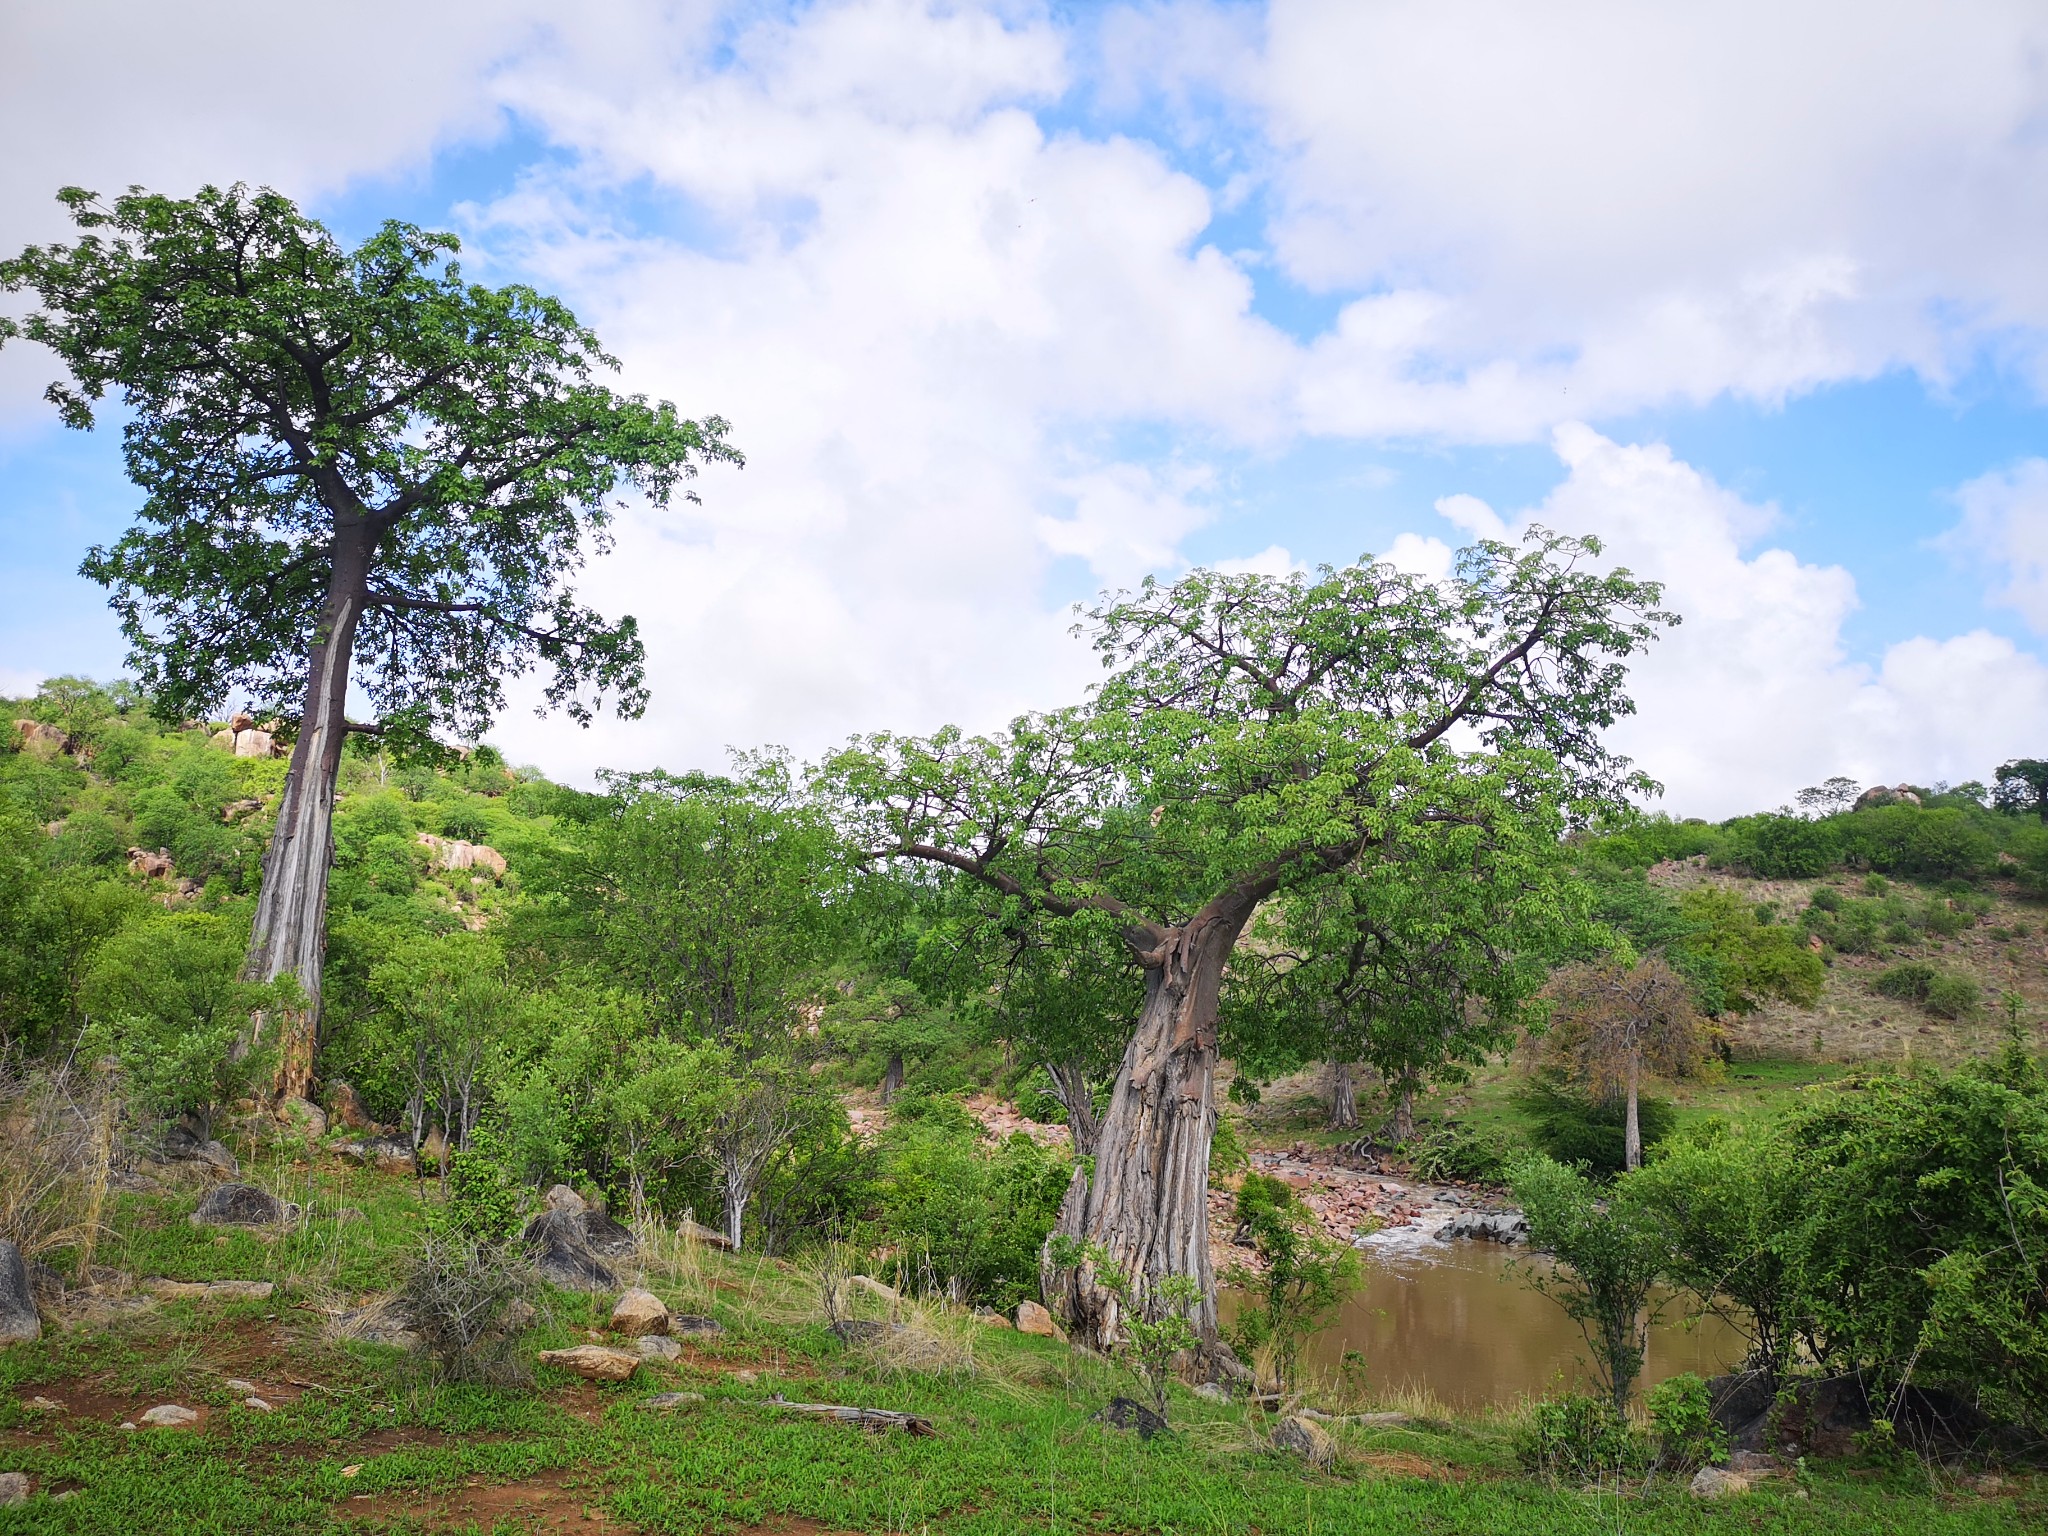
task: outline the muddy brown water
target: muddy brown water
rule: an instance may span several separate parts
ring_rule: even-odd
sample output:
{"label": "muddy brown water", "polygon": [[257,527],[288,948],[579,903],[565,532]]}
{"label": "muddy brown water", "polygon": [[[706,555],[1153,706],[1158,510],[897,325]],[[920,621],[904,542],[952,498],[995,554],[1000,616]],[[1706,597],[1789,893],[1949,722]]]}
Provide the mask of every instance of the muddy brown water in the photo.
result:
{"label": "muddy brown water", "polygon": [[[1534,1290],[1509,1267],[1544,1263],[1524,1250],[1490,1243],[1420,1239],[1365,1245],[1365,1286],[1346,1305],[1335,1323],[1310,1340],[1304,1362],[1332,1379],[1341,1376],[1348,1351],[1362,1355],[1366,1384],[1375,1390],[1422,1388],[1449,1407],[1468,1410],[1557,1394],[1569,1382],[1590,1385],[1589,1350],[1578,1328],[1557,1304]],[[1731,1368],[1746,1352],[1742,1337],[1724,1321],[1709,1317],[1684,1327],[1685,1308],[1673,1303],[1651,1330],[1643,1386],[1689,1370],[1708,1377]]]}

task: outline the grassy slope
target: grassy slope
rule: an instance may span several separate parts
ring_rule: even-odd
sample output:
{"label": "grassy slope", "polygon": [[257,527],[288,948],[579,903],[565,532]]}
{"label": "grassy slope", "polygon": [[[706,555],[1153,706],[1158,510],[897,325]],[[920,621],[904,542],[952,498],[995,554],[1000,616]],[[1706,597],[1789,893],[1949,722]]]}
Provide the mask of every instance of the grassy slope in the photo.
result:
{"label": "grassy slope", "polygon": [[[1623,1497],[1553,1488],[1516,1476],[1501,1418],[1342,1433],[1340,1465],[1321,1473],[1265,1449],[1257,1416],[1178,1393],[1175,1437],[1148,1445],[1089,1421],[1109,1395],[1130,1385],[1110,1367],[1043,1341],[959,1322],[976,1365],[941,1376],[902,1373],[840,1346],[821,1325],[803,1272],[773,1261],[708,1254],[645,1276],[676,1307],[713,1311],[729,1330],[673,1368],[644,1366],[634,1381],[603,1389],[542,1368],[534,1390],[439,1386],[395,1350],[326,1341],[321,1310],[387,1288],[433,1197],[405,1180],[345,1169],[319,1157],[273,1160],[258,1178],[310,1206],[306,1229],[280,1242],[198,1232],[182,1219],[192,1196],[123,1196],[103,1262],[140,1276],[275,1278],[282,1288],[269,1302],[101,1308],[41,1342],[0,1353],[0,1465],[31,1472],[42,1491],[29,1505],[0,1510],[0,1532],[132,1533],[464,1529],[694,1530],[1392,1532],[2021,1532],[2048,1512],[2036,1483],[1988,1497],[1909,1476],[1828,1468],[1728,1505],[1701,1505],[1667,1483]],[[936,1421],[937,1438],[914,1439],[790,1417],[761,1402],[775,1390],[794,1398],[913,1409]],[[557,1294],[538,1343],[579,1343],[603,1324],[605,1301]],[[117,1424],[164,1400],[208,1409],[200,1431],[122,1431]],[[249,1377],[278,1407],[269,1415],[239,1407],[226,1378]],[[664,1415],[640,1406],[654,1391],[701,1390],[707,1400]],[[37,1394],[65,1404],[61,1413],[23,1406]]]}

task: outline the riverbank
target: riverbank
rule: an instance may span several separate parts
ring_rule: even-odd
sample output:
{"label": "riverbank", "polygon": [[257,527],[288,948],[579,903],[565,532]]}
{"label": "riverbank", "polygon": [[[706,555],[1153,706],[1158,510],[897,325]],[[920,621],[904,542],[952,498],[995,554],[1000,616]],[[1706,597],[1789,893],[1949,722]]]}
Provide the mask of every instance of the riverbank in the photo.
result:
{"label": "riverbank", "polygon": [[[47,1336],[0,1353],[0,1469],[27,1475],[29,1502],[0,1509],[0,1533],[52,1533],[547,1531],[672,1532],[1362,1532],[1739,1532],[2020,1533],[2048,1513],[2040,1482],[1918,1466],[1788,1468],[1728,1502],[1701,1503],[1674,1477],[1599,1490],[1553,1487],[1516,1469],[1513,1411],[1453,1412],[1371,1389],[1318,1404],[1334,1411],[1406,1407],[1403,1423],[1331,1424],[1323,1465],[1273,1446],[1274,1415],[1173,1387],[1170,1434],[1146,1441],[1100,1421],[1102,1408],[1134,1383],[1117,1365],[938,1306],[870,1302],[879,1330],[848,1344],[828,1326],[818,1266],[726,1254],[647,1234],[619,1278],[647,1286],[674,1312],[711,1320],[617,1382],[592,1381],[545,1363],[505,1386],[439,1384],[421,1358],[361,1321],[392,1285],[435,1207],[433,1186],[340,1165],[319,1153],[283,1154],[250,1175],[304,1209],[290,1230],[205,1230],[189,1224],[195,1190],[117,1196],[90,1288],[53,1302]],[[521,1353],[588,1344],[635,1348],[609,1326],[614,1296],[549,1291]],[[933,1432],[870,1431],[792,1411],[777,1398],[911,1413]],[[190,1408],[189,1427],[140,1427],[157,1407]],[[251,1282],[207,1296],[189,1282]]]}

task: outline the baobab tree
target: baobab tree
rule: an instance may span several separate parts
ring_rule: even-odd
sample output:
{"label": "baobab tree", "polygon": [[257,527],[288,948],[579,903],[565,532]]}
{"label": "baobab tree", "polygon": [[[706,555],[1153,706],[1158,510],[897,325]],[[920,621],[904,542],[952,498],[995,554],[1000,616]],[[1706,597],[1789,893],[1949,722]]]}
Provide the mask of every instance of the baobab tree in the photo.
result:
{"label": "baobab tree", "polygon": [[1632,707],[1624,689],[1626,661],[1667,621],[1656,585],[1595,568],[1599,544],[1535,529],[1520,548],[1490,540],[1461,552],[1451,578],[1432,583],[1379,561],[1283,578],[1204,571],[1107,600],[1087,617],[1109,675],[1086,706],[1021,719],[997,736],[872,737],[855,743],[822,768],[819,787],[837,798],[849,835],[874,859],[940,863],[1044,916],[1099,912],[1111,920],[1143,976],[1143,994],[1100,1131],[1093,1179],[1073,1187],[1056,1231],[1116,1266],[1116,1285],[1105,1285],[1092,1262],[1065,1271],[1052,1298],[1074,1328],[1097,1347],[1115,1342],[1121,1305],[1147,1310],[1166,1276],[1194,1277],[1204,1297],[1196,1322],[1213,1338],[1216,1314],[1205,1217],[1220,995],[1226,963],[1260,905],[1280,893],[1339,875],[1409,828],[1434,823],[1509,839],[1544,839],[1645,782],[1605,747],[1602,731]]}
{"label": "baobab tree", "polygon": [[[355,730],[418,746],[438,727],[475,740],[503,707],[506,681],[543,667],[546,703],[586,725],[606,700],[625,717],[644,708],[643,649],[633,618],[611,622],[578,605],[570,585],[587,549],[605,549],[614,493],[625,483],[665,506],[704,461],[739,462],[721,419],[684,420],[670,403],[614,393],[593,376],[617,365],[559,301],[520,285],[491,289],[462,279],[455,237],[391,221],[351,251],[279,193],[236,186],[180,200],[135,189],[109,203],[77,187],[59,194],[83,234],[75,244],[32,247],[0,265],[0,292],[33,291],[41,306],[19,320],[0,320],[0,344],[21,337],[49,348],[71,377],[46,391],[67,426],[88,430],[109,390],[121,400],[126,471],[145,497],[129,532],[85,558],[82,573],[110,588],[144,689],[168,715],[205,712],[238,691],[295,738],[246,958],[248,980],[296,979],[304,1006],[277,1010],[278,1093],[303,1096],[315,1071],[334,784],[346,735]],[[346,719],[351,687],[370,701],[376,721]]]}

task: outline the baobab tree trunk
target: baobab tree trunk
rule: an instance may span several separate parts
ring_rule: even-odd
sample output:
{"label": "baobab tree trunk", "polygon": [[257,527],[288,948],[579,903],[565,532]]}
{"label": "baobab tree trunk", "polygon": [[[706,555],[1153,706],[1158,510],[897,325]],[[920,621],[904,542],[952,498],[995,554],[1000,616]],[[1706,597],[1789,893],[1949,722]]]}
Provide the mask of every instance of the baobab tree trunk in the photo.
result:
{"label": "baobab tree trunk", "polygon": [[1624,1164],[1626,1170],[1632,1171],[1640,1167],[1642,1159],[1642,1148],[1639,1115],[1639,1088],[1640,1060],[1639,1053],[1631,1052],[1627,1060],[1625,1129],[1624,1134]]}
{"label": "baobab tree trunk", "polygon": [[1331,1062],[1332,1080],[1330,1122],[1332,1128],[1342,1130],[1355,1129],[1358,1123],[1356,1093],[1352,1064],[1344,1059]]}
{"label": "baobab tree trunk", "polygon": [[296,980],[302,997],[296,1005],[271,1010],[270,1020],[259,1014],[252,1027],[251,1044],[260,1044],[267,1024],[273,1025],[277,1057],[273,1088],[276,1099],[309,1096],[317,1053],[335,786],[347,726],[345,710],[353,640],[361,613],[368,548],[347,554],[340,538],[330,594],[310,652],[306,701],[266,859],[244,973],[245,979],[263,984],[288,976]]}
{"label": "baobab tree trunk", "polygon": [[1124,1304],[1147,1311],[1157,1282],[1174,1274],[1195,1279],[1203,1297],[1191,1317],[1205,1341],[1214,1341],[1217,1324],[1213,1274],[1208,1245],[1207,1174],[1215,1123],[1213,1080],[1217,1056],[1217,1002],[1223,966],[1255,903],[1235,899],[1214,903],[1181,929],[1150,930],[1138,956],[1145,966],[1145,999],[1100,1129],[1092,1182],[1076,1173],[1054,1233],[1092,1245],[1127,1281],[1124,1299],[1102,1284],[1095,1261],[1045,1273],[1047,1296],[1079,1341],[1105,1352],[1121,1339],[1120,1314]]}
{"label": "baobab tree trunk", "polygon": [[903,1086],[906,1074],[904,1061],[901,1051],[895,1051],[890,1054],[880,1088],[880,1101],[886,1107]]}
{"label": "baobab tree trunk", "polygon": [[1095,1110],[1091,1089],[1084,1071],[1070,1063],[1047,1063],[1046,1069],[1052,1081],[1052,1091],[1065,1113],[1076,1158],[1094,1156],[1098,1147],[1101,1124]]}

